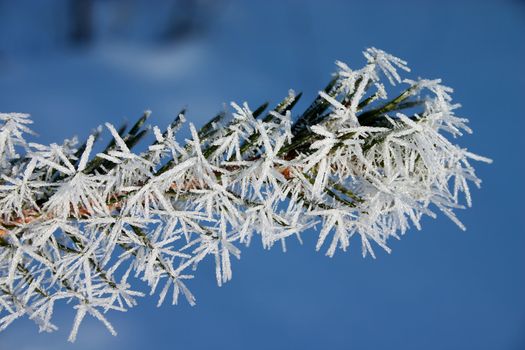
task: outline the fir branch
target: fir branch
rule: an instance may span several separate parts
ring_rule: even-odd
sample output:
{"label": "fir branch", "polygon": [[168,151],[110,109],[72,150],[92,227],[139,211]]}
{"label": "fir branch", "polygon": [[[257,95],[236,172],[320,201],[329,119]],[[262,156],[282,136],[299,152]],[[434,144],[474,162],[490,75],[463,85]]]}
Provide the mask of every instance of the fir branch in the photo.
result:
{"label": "fir branch", "polygon": [[[190,123],[191,139],[180,142],[176,134],[186,123],[186,111],[182,110],[165,129],[147,125],[151,112],[145,111],[129,129],[106,124],[112,140],[98,153],[92,152],[103,128],[98,128],[79,147],[74,139],[46,146],[28,142],[31,120],[25,113],[0,114],[0,330],[24,315],[38,323],[41,330],[52,331],[56,329],[51,320],[54,303],[63,299],[74,300],[77,312],[69,340],[74,341],[83,318],[88,314],[100,320],[112,334],[117,334],[103,314],[110,310],[123,311],[136,305],[136,298],[145,294],[132,288],[136,278],[145,281],[151,294],[158,292],[160,306],[171,289],[173,305],[181,294],[193,306],[196,299],[186,285],[204,259],[211,257],[215,262],[217,283],[221,285],[232,278],[232,257],[240,258],[240,246],[249,244],[258,236],[265,248],[296,238],[321,223],[316,249],[326,247],[327,256],[333,256],[338,249],[346,251],[353,237],[361,238],[362,254],[375,257],[374,245],[389,252],[388,239],[404,233],[412,226],[420,228],[423,215],[435,216],[433,209],[437,208],[464,230],[454,211],[472,204],[469,183],[481,186],[471,161],[492,162],[452,143],[446,135],[459,136],[470,131],[467,119],[456,116],[450,88],[442,85],[440,80],[402,80],[398,70],[409,72],[406,62],[378,49],[370,48],[364,52],[366,65],[355,71],[338,61],[339,72],[301,114],[294,114],[301,95],[292,92],[268,112],[268,102],[252,111],[246,102],[242,106],[232,103],[233,113],[219,112],[198,130]],[[394,98],[388,100],[385,78],[391,86],[404,82],[408,87]],[[146,144],[144,140],[151,130],[155,140]]]}

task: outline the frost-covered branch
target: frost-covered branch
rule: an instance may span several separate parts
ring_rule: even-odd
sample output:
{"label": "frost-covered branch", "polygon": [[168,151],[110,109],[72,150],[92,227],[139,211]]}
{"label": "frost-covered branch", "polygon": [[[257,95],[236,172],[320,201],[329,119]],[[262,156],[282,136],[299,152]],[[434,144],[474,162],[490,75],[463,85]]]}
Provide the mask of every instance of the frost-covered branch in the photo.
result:
{"label": "frost-covered branch", "polygon": [[[71,301],[77,311],[70,337],[73,342],[83,319],[88,314],[100,320],[112,334],[116,333],[104,314],[110,310],[124,311],[136,304],[136,299],[145,294],[133,287],[135,279],[148,284],[150,294],[159,293],[159,307],[169,296],[174,305],[181,295],[193,306],[195,298],[186,285],[193,276],[199,263],[209,256],[215,260],[217,284],[221,285],[232,278],[231,257],[240,258],[241,248],[259,237],[265,249],[279,242],[285,250],[287,240],[318,232],[317,250],[324,249],[330,257],[339,249],[346,251],[352,241],[360,241],[363,256],[374,256],[374,245],[389,252],[388,238],[397,238],[413,225],[419,230],[422,215],[436,217],[435,210],[441,211],[464,230],[453,210],[472,205],[468,182],[480,185],[470,161],[491,162],[452,143],[450,139],[470,132],[466,119],[454,115],[459,105],[451,102],[451,89],[442,85],[440,80],[402,80],[398,70],[409,72],[406,62],[375,48],[364,51],[367,64],[355,71],[340,61],[334,78],[305,111],[294,118],[292,112],[301,95],[292,92],[272,110],[267,111],[268,103],[256,109],[234,103],[231,118],[221,112],[199,130],[189,122],[190,139],[181,141],[175,136],[186,122],[184,110],[167,128],[145,126],[150,113],[146,112],[128,131],[108,124],[98,129],[81,145],[74,139],[59,144],[43,145],[26,141],[31,121],[28,115],[16,113],[0,114],[0,331],[18,318],[26,315],[38,324],[41,331],[53,331],[52,315],[55,303],[61,300]],[[389,100],[383,78],[392,86],[407,85],[403,91]],[[112,141],[96,154],[97,141],[105,128]],[[150,145],[134,152],[148,134],[154,135]]]}

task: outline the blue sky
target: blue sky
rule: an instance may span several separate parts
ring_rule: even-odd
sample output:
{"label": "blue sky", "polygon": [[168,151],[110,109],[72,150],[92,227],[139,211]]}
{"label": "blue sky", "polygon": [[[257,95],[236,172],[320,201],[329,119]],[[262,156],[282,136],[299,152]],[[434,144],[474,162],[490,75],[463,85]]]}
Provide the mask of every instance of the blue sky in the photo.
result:
{"label": "blue sky", "polygon": [[[470,118],[474,134],[457,141],[463,146],[495,160],[492,165],[478,164],[478,173],[483,180],[482,189],[473,191],[473,208],[457,213],[469,229],[464,233],[444,217],[424,220],[423,231],[410,230],[400,241],[391,241],[392,254],[379,253],[377,259],[361,258],[359,245],[330,259],[315,251],[313,238],[307,237],[303,245],[290,244],[287,254],[277,249],[265,251],[257,244],[243,251],[241,260],[234,263],[234,280],[222,287],[216,287],[212,263],[204,264],[190,285],[197,298],[197,306],[155,307],[156,298],[144,298],[138,307],[126,313],[108,315],[120,335],[113,337],[93,319],[84,322],[76,344],[65,343],[74,314],[67,305],[58,309],[56,319],[61,330],[52,334],[37,334],[37,328],[28,320],[19,321],[0,334],[0,349],[201,349],[218,348],[241,349],[482,349],[517,350],[525,348],[525,212],[524,157],[525,39],[525,1],[497,1],[244,1],[230,0],[214,21],[212,33],[173,47],[156,47],[130,42],[107,41],[82,51],[40,49],[35,54],[12,49],[9,40],[30,33],[32,23],[11,26],[12,36],[3,35],[0,65],[0,110],[32,113],[40,142],[54,142],[75,134],[82,136],[104,121],[118,122],[136,117],[146,108],[153,109],[153,122],[163,126],[184,106],[189,107],[189,119],[200,125],[227,101],[246,101],[255,105],[267,100],[277,102],[291,88],[304,92],[307,102],[326,84],[337,58],[356,68],[363,64],[361,50],[372,45],[406,59],[412,69],[409,77],[442,78],[445,84],[455,88],[454,99],[463,105],[459,113]],[[20,7],[31,19],[38,1],[22,0]],[[19,22],[14,14],[5,14],[12,23]]]}

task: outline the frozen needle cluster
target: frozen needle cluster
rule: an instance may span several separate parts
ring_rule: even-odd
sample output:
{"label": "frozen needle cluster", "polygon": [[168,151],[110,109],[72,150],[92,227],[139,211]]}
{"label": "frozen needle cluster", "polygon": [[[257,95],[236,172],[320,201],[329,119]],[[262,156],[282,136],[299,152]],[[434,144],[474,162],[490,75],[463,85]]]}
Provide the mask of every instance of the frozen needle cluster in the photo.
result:
{"label": "frozen needle cluster", "polygon": [[[371,47],[365,51],[366,65],[357,71],[338,61],[338,71],[330,83],[304,112],[292,119],[292,110],[300,96],[292,92],[272,110],[266,112],[267,104],[253,110],[246,104],[234,105],[231,117],[222,112],[198,130],[189,122],[190,138],[182,142],[176,138],[177,131],[185,124],[184,111],[165,129],[144,126],[149,112],[128,130],[108,124],[98,129],[81,145],[74,139],[59,144],[43,145],[26,141],[31,121],[27,115],[14,113],[0,115],[0,331],[18,318],[26,315],[38,324],[41,331],[52,331],[57,328],[52,322],[53,308],[58,301],[67,301],[77,310],[69,340],[74,341],[81,323],[87,314],[99,319],[112,334],[116,332],[104,315],[110,310],[124,311],[135,305],[146,284],[151,294],[158,293],[159,305],[168,299],[175,305],[181,296],[193,305],[196,299],[186,286],[200,262],[210,256],[215,262],[217,283],[221,285],[232,278],[231,259],[240,257],[240,248],[258,238],[266,249],[278,244],[284,248],[288,239],[301,239],[302,234],[318,234],[317,247],[331,257],[338,249],[347,250],[351,242],[360,242],[363,255],[374,255],[375,246],[389,251],[388,238],[397,238],[411,226],[419,228],[423,215],[434,217],[439,210],[464,229],[453,210],[472,204],[468,184],[480,185],[470,160],[491,162],[452,143],[450,139],[471,132],[465,119],[454,115],[459,105],[451,102],[450,89],[437,80],[402,80],[399,71],[409,71],[405,61]],[[101,132],[111,134],[112,142],[98,153],[92,150]],[[389,99],[383,79],[391,86],[407,85],[396,97]],[[137,153],[131,149],[147,134],[152,135],[150,144]]]}

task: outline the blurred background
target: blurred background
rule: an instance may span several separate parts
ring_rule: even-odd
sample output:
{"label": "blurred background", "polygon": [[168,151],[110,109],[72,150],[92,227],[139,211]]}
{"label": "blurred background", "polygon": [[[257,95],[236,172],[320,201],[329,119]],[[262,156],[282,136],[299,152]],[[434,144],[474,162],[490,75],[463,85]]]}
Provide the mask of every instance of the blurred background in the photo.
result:
{"label": "blurred background", "polygon": [[325,1],[157,0],[0,0],[0,112],[30,112],[41,143],[57,142],[76,134],[82,138],[105,120],[116,124],[139,117],[144,109],[153,109],[151,122],[165,127],[183,107],[188,107],[188,119],[199,126],[230,101],[248,101],[253,107],[265,101],[276,103],[292,88],[305,94],[299,112],[328,81],[337,58],[356,68],[364,64],[361,51],[372,45],[407,60],[412,70],[408,77],[443,78],[444,83],[455,88],[454,98],[464,106],[459,112],[470,118],[474,134],[457,141],[475,152],[495,159],[493,165],[478,164],[484,188],[473,191],[474,207],[458,214],[469,229],[465,234],[444,217],[425,220],[422,232],[411,231],[400,241],[391,241],[392,254],[376,251],[378,259],[363,259],[357,245],[346,254],[340,252],[332,259],[314,251],[314,240],[306,233],[304,246],[292,241],[286,254],[277,249],[265,252],[258,243],[243,251],[241,260],[234,263],[234,280],[220,288],[216,286],[212,262],[204,263],[190,285],[198,300],[197,306],[155,307],[156,298],[146,297],[129,313],[108,315],[120,335],[112,337],[98,321],[86,319],[75,344],[65,343],[74,315],[69,306],[57,307],[55,320],[61,330],[52,334],[37,334],[37,327],[29,320],[19,320],[0,334],[0,349],[243,349],[468,349],[525,350],[525,165],[524,117],[525,79],[525,0],[436,1]]}

